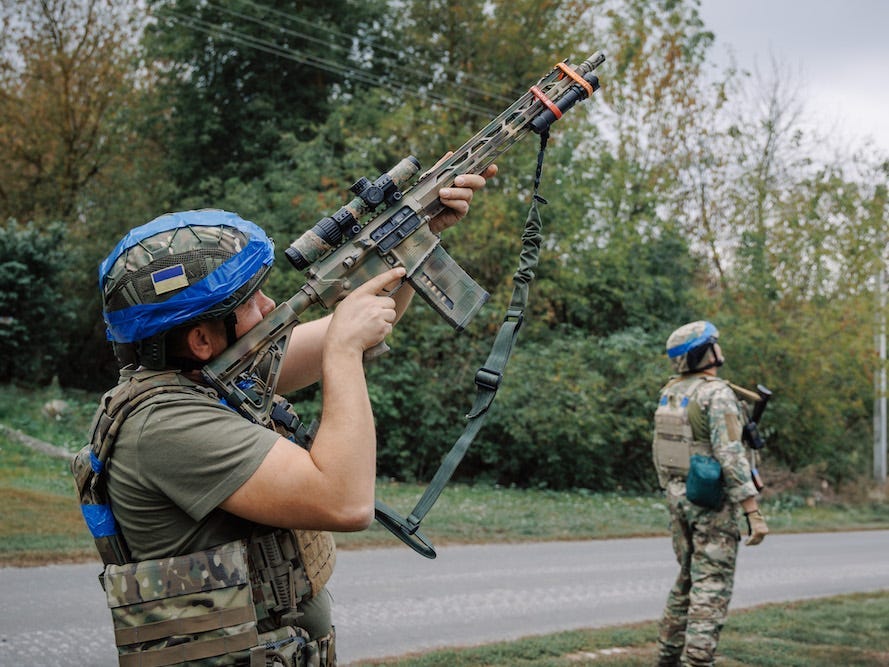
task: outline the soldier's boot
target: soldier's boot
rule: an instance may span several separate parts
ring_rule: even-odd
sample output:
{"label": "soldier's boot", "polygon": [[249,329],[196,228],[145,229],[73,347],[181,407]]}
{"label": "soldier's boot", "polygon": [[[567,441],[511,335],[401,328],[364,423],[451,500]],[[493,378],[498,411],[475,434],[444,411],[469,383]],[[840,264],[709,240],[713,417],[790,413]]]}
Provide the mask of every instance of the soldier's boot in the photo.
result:
{"label": "soldier's boot", "polygon": [[679,667],[681,656],[685,646],[686,630],[685,626],[686,620],[684,616],[670,616],[666,615],[660,619],[657,639],[658,651],[658,658],[655,667]]}
{"label": "soldier's boot", "polygon": [[683,645],[677,646],[665,643],[662,639],[658,639],[658,652],[657,661],[654,667],[680,667],[680,660],[683,648]]}
{"label": "soldier's boot", "polygon": [[716,640],[712,638],[706,638],[710,641],[697,641],[695,644],[690,642],[687,646],[680,663],[682,667],[711,667],[714,665],[716,648]]}

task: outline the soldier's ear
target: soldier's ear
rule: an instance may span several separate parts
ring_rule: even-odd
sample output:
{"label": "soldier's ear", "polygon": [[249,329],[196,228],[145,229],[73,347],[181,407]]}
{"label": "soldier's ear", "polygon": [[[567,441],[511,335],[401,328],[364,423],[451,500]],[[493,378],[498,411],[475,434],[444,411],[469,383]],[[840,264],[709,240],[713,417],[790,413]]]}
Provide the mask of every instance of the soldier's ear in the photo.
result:
{"label": "soldier's ear", "polygon": [[199,322],[189,329],[185,336],[186,347],[193,358],[203,362],[209,361],[226,349],[227,345],[225,334],[219,322],[213,321]]}

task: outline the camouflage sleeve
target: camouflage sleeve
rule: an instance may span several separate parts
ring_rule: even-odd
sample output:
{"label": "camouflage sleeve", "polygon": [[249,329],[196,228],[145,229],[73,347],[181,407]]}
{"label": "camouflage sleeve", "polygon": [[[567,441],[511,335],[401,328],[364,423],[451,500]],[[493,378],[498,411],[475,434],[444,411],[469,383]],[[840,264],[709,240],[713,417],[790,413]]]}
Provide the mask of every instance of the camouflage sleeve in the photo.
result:
{"label": "camouflage sleeve", "polygon": [[758,494],[752,481],[750,465],[742,441],[742,414],[735,395],[727,385],[720,383],[712,383],[713,390],[709,397],[708,414],[713,455],[722,467],[725,489],[730,501],[739,502]]}

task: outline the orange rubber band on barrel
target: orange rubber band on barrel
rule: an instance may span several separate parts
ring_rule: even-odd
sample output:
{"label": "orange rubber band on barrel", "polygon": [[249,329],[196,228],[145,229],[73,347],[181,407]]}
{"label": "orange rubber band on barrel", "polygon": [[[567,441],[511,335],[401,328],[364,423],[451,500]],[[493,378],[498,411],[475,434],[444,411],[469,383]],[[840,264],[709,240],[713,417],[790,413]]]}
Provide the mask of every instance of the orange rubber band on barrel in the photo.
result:
{"label": "orange rubber band on barrel", "polygon": [[594,92],[592,85],[576,72],[563,62],[559,62],[555,66],[563,72],[563,73],[571,78],[585,89],[587,93],[587,97],[591,97]]}
{"label": "orange rubber band on barrel", "polygon": [[530,91],[552,112],[556,119],[560,119],[562,116],[562,111],[536,86],[531,86]]}

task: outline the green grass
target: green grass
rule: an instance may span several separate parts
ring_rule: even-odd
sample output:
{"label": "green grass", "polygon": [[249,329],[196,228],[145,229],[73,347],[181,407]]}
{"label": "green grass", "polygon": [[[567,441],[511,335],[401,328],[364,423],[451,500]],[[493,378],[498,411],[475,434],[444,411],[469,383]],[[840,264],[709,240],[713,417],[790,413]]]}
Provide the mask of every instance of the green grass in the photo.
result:
{"label": "green grass", "polygon": [[[468,543],[590,539],[668,535],[668,509],[660,494],[636,495],[617,493],[591,493],[583,490],[561,491],[504,488],[481,485],[450,484],[421,524],[421,529],[435,545]],[[858,500],[854,502],[808,503],[796,493],[770,498],[767,494],[762,503],[770,529],[774,532],[813,532],[889,528],[889,504],[884,500]],[[425,488],[421,485],[378,481],[376,496],[404,515],[411,511]],[[366,547],[394,544],[394,538],[377,523],[370,530],[352,534],[338,534],[337,543],[345,547]]]}
{"label": "green grass", "polygon": [[[659,494],[592,493],[584,490],[567,491],[525,490],[484,485],[450,484],[420,527],[435,546],[468,543],[587,539],[641,536],[667,536],[667,507]],[[66,461],[39,453],[0,433],[0,502],[5,509],[0,517],[0,565],[54,562],[95,558],[93,545],[83,525]],[[98,395],[50,387],[32,392],[8,385],[0,387],[0,423],[73,453],[84,443]],[[764,495],[763,507],[772,532],[794,532],[889,528],[889,502],[869,499],[863,494],[848,502],[817,500],[819,496],[789,487],[779,495]],[[379,481],[376,496],[403,514],[410,511],[425,489],[421,485]],[[336,535],[341,549],[400,545],[398,541],[377,523],[369,531]],[[69,406],[61,419],[44,417],[40,409],[48,400],[63,398]]]}
{"label": "green grass", "polygon": [[[731,612],[721,636],[716,663],[721,667],[875,667],[889,665],[889,592],[878,592],[763,606],[747,610]],[[381,665],[398,665],[416,667],[474,667],[481,666],[562,667],[584,665],[615,667],[647,667],[655,663],[656,655],[656,623],[647,622],[599,629],[574,631],[462,649],[444,650],[392,659],[353,663],[360,666]]]}
{"label": "green grass", "polygon": [[[0,523],[0,565],[27,565],[96,559],[95,549],[82,520],[67,462],[35,451],[0,433],[0,504],[3,508]],[[62,448],[73,454],[83,445],[98,395],[83,392],[61,391],[56,386],[37,391],[27,391],[11,386],[2,386],[0,390],[0,423],[35,438]],[[62,418],[46,417],[41,412],[41,408],[47,401],[60,398],[66,401],[68,408]]]}
{"label": "green grass", "polygon": [[[450,484],[445,490],[421,525],[421,530],[435,543],[515,542],[533,540],[563,540],[667,534],[667,507],[659,496],[636,496],[613,493],[565,492],[513,489],[482,485]],[[377,497],[404,515],[412,510],[424,489],[423,485],[388,482],[377,482]],[[369,530],[361,533],[337,535],[337,543],[350,546],[376,546],[395,539],[377,523]]]}

